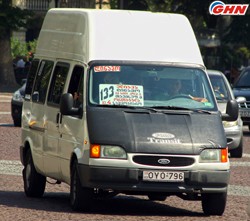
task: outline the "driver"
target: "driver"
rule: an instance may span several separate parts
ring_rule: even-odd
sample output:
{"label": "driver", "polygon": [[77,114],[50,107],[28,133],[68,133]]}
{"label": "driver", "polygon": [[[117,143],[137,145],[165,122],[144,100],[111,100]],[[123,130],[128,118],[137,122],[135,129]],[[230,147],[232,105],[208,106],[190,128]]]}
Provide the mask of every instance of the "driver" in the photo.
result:
{"label": "driver", "polygon": [[180,92],[182,85],[180,80],[176,79],[172,80],[169,81],[168,95],[172,97],[180,94]]}
{"label": "driver", "polygon": [[182,94],[181,91],[182,85],[181,80],[177,79],[172,79],[174,80],[170,80],[169,82],[168,95],[172,98],[176,96],[181,95],[186,96],[193,100],[200,102],[207,102],[209,101],[205,98],[197,97],[190,96],[192,95]]}
{"label": "driver", "polygon": [[224,98],[225,97],[223,93],[221,93],[220,88],[220,86],[216,83],[213,87],[214,92],[216,96],[216,98]]}

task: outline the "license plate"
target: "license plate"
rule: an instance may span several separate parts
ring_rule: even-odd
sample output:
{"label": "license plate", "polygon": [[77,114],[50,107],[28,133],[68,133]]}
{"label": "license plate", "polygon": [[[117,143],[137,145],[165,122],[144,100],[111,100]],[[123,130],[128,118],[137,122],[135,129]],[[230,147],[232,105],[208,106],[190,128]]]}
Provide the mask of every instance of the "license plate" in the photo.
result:
{"label": "license plate", "polygon": [[243,117],[250,117],[250,111],[240,111],[240,115]]}
{"label": "license plate", "polygon": [[164,171],[143,171],[143,181],[163,182],[183,182],[184,180],[184,172],[165,171]]}

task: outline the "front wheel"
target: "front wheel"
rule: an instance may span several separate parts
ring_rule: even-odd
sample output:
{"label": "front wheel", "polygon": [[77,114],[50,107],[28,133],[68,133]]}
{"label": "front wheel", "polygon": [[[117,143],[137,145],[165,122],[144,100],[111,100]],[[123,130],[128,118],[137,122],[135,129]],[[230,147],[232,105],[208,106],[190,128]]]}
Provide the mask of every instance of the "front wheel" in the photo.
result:
{"label": "front wheel", "polygon": [[45,189],[46,181],[46,177],[38,173],[37,172],[34,165],[32,157],[31,151],[30,148],[27,152],[24,165],[23,174],[24,188],[26,196],[31,197],[42,197],[44,193]]}
{"label": "front wheel", "polygon": [[222,192],[224,193],[203,193],[202,196],[202,208],[205,215],[216,215],[221,216],[224,212],[226,205],[227,196],[227,192]]}
{"label": "front wheel", "polygon": [[14,126],[17,127],[21,127],[21,119],[13,119]]}
{"label": "front wheel", "polygon": [[91,206],[93,199],[93,189],[84,187],[81,186],[80,180],[77,168],[77,161],[76,159],[73,163],[71,171],[71,176],[70,195],[70,202],[71,208],[75,211],[88,211],[91,207]]}

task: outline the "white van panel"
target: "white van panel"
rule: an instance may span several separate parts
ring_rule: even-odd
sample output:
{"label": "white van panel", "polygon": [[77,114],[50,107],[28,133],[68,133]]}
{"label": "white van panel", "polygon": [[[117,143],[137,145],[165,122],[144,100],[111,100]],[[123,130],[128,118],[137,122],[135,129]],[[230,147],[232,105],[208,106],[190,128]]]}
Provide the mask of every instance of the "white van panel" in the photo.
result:
{"label": "white van panel", "polygon": [[80,60],[86,63],[93,60],[122,60],[145,61],[170,62],[181,62],[195,64],[204,65],[202,59],[196,39],[191,26],[186,16],[175,14],[144,12],[140,11],[108,10],[78,9],[51,9],[47,14],[40,34],[36,51],[38,56],[49,56]]}

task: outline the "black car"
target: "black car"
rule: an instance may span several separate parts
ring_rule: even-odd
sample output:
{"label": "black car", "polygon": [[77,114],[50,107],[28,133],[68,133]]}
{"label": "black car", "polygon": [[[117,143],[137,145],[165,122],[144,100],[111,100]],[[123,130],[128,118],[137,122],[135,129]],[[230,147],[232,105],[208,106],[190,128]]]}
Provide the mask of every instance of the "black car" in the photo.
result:
{"label": "black car", "polygon": [[21,126],[22,110],[23,101],[25,92],[26,84],[27,83],[24,83],[21,88],[20,88],[15,92],[14,93],[12,97],[11,104],[11,113],[13,121],[15,126]]}
{"label": "black car", "polygon": [[247,125],[249,128],[250,130],[250,66],[246,67],[241,73],[239,77],[236,81],[233,86],[233,92],[235,97],[244,97],[246,98],[246,102],[240,104],[240,109],[239,109],[241,117],[243,121],[243,125]]}

